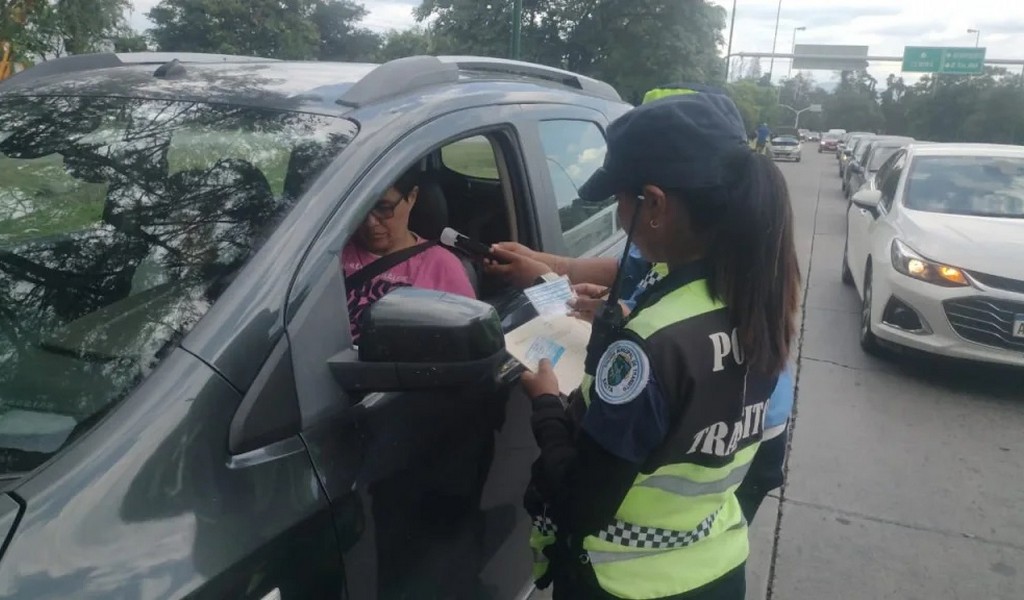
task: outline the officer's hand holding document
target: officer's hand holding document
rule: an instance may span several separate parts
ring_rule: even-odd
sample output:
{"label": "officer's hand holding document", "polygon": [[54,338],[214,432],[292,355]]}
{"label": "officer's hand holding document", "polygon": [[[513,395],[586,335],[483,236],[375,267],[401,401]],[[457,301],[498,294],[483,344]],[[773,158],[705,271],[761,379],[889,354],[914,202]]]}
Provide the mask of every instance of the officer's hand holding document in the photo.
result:
{"label": "officer's hand holding document", "polygon": [[570,303],[575,296],[567,278],[563,277],[524,290],[539,316],[505,336],[506,346],[511,355],[531,371],[536,371],[541,360],[546,358],[551,361],[559,382],[560,392],[566,396],[582,383],[586,348],[591,332],[591,323],[570,316],[571,308]]}

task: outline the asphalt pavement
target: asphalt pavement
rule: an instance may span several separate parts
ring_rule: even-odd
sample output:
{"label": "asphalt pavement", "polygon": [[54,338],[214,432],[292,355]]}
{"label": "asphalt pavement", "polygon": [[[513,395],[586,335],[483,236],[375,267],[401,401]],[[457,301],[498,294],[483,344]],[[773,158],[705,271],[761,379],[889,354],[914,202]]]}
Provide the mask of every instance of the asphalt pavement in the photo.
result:
{"label": "asphalt pavement", "polygon": [[780,164],[789,184],[806,292],[798,357],[797,401],[792,426],[786,485],[763,505],[751,529],[752,556],[748,566],[748,598],[778,600],[840,600],[922,599],[1019,600],[1024,598],[1024,371],[958,363],[930,357],[892,355],[879,359],[864,355],[857,342],[859,301],[855,290],[840,283],[840,269],[846,224],[846,203],[840,191],[835,156],[817,153],[815,144],[805,144],[803,162]]}

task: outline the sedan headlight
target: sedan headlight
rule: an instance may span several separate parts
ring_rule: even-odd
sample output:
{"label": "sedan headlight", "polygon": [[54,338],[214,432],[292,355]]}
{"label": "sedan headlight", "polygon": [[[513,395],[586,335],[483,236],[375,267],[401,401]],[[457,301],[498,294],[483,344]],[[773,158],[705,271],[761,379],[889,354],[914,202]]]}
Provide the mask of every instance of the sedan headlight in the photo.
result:
{"label": "sedan headlight", "polygon": [[907,276],[934,284],[946,287],[962,287],[970,285],[963,272],[958,268],[928,260],[920,255],[900,240],[894,240],[891,249],[891,259],[894,269]]}

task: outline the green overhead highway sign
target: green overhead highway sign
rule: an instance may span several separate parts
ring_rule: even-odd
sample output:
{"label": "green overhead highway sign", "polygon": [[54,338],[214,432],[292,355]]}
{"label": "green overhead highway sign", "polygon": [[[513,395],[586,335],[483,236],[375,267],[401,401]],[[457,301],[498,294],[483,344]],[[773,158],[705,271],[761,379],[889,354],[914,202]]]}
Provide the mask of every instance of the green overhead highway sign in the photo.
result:
{"label": "green overhead highway sign", "polygon": [[924,47],[905,47],[903,59],[902,71],[909,72],[943,73],[952,74],[978,74],[983,73],[986,48]]}

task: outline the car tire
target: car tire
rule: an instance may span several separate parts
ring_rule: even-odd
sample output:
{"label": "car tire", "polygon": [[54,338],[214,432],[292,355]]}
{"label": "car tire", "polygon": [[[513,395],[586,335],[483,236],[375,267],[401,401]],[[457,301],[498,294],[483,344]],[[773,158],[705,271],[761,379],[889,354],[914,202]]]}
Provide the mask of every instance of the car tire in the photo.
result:
{"label": "car tire", "polygon": [[841,278],[842,283],[848,286],[852,286],[854,283],[852,272],[849,266],[848,253],[848,239],[845,245],[844,243],[844,253],[842,261]]}
{"label": "car tire", "polygon": [[864,281],[864,289],[862,302],[860,332],[859,333],[859,341],[863,351],[871,355],[878,355],[880,351],[880,347],[877,338],[871,329],[873,292],[872,283],[872,270],[869,264],[865,272]]}

